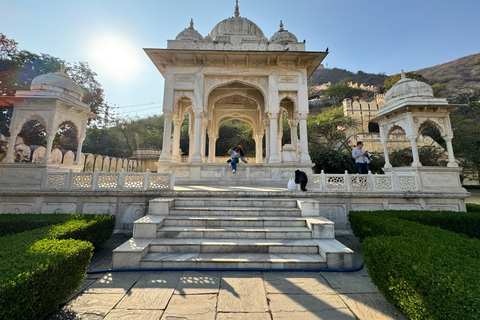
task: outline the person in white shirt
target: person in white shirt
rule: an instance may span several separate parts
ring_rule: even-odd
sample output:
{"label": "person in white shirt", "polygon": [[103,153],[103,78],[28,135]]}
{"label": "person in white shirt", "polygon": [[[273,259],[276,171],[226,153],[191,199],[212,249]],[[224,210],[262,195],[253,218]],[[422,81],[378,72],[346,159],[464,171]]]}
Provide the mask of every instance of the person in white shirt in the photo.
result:
{"label": "person in white shirt", "polygon": [[358,141],[357,146],[352,151],[352,156],[355,160],[356,165],[358,173],[361,174],[367,174],[370,170],[368,164],[368,160],[367,156],[368,152],[363,149],[363,143],[362,141]]}

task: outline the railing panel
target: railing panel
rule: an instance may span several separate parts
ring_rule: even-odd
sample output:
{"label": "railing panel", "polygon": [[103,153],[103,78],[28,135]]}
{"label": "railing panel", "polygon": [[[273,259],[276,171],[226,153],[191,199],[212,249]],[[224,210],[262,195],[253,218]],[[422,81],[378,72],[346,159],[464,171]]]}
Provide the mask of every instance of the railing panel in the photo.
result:
{"label": "railing panel", "polygon": [[89,172],[83,172],[81,173],[73,173],[73,175],[71,185],[71,189],[74,190],[79,190],[92,189],[93,179],[93,173]]}
{"label": "railing panel", "polygon": [[67,174],[69,173],[48,173],[47,171],[46,189],[51,190],[56,190],[60,189],[61,190],[65,190],[67,187],[66,182],[67,184]]}
{"label": "railing panel", "polygon": [[161,189],[170,189],[170,174],[166,173],[151,173],[149,177],[149,180],[148,189],[152,189],[156,190]]}
{"label": "railing panel", "polygon": [[96,189],[118,189],[119,178],[119,174],[117,173],[99,173],[98,176],[98,180],[97,184]]}
{"label": "railing panel", "polygon": [[144,175],[146,174],[140,173],[126,173],[125,176],[124,180],[123,189],[143,189],[144,187]]}

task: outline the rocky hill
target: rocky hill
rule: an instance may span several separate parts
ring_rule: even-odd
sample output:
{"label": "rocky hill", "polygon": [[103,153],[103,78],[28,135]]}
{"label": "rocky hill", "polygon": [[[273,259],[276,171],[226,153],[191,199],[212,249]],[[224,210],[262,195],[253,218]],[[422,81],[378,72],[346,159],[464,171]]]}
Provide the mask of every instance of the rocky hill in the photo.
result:
{"label": "rocky hill", "polygon": [[467,56],[448,62],[439,65],[417,70],[416,72],[428,79],[430,85],[438,83],[447,85],[447,91],[449,95],[453,95],[457,94],[464,89],[473,89],[480,88],[480,53]]}

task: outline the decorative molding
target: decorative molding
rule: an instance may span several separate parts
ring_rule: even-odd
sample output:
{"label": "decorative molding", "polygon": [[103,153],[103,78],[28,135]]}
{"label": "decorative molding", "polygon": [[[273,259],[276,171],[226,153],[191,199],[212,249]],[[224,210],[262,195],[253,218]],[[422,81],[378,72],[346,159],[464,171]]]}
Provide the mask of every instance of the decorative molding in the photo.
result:
{"label": "decorative molding", "polygon": [[264,98],[265,106],[267,103],[268,81],[268,77],[239,76],[205,76],[205,87],[204,91],[205,93],[205,98],[204,105],[208,105],[208,98],[211,92],[216,88],[220,86],[225,85],[236,82],[255,87],[260,90]]}
{"label": "decorative molding", "polygon": [[191,74],[175,74],[174,77],[174,82],[195,82],[195,75]]}
{"label": "decorative molding", "polygon": [[298,76],[294,75],[279,75],[278,78],[278,83],[298,83]]}

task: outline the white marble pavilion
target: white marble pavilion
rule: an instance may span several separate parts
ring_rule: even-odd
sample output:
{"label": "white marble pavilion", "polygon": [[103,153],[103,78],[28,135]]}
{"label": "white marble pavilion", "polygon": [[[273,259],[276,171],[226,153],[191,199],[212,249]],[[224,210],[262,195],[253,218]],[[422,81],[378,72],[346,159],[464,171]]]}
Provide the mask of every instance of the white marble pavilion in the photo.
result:
{"label": "white marble pavilion", "polygon": [[[166,172],[174,168],[176,181],[185,182],[201,181],[205,183],[210,179],[218,183],[218,178],[228,177],[229,173],[224,164],[215,164],[215,146],[220,126],[225,122],[236,119],[246,122],[252,126],[255,143],[255,164],[248,164],[242,176],[250,180],[268,182],[288,179],[297,168],[311,172],[313,166],[308,151],[307,128],[308,101],[307,80],[328,53],[305,51],[305,42],[299,42],[294,34],[284,29],[281,20],[279,30],[268,39],[256,24],[240,15],[237,1],[233,17],[220,21],[205,38],[194,29],[193,18],[189,27],[179,33],[175,39],[168,41],[167,49],[144,49],[152,61],[165,78],[163,109],[165,118],[163,148],[157,167],[159,172]],[[180,129],[187,111],[189,115],[189,163],[181,163],[180,144]],[[282,113],[287,115],[292,137],[291,144],[282,146]],[[173,130],[173,138],[168,133]],[[265,147],[262,141],[265,136]]]}

